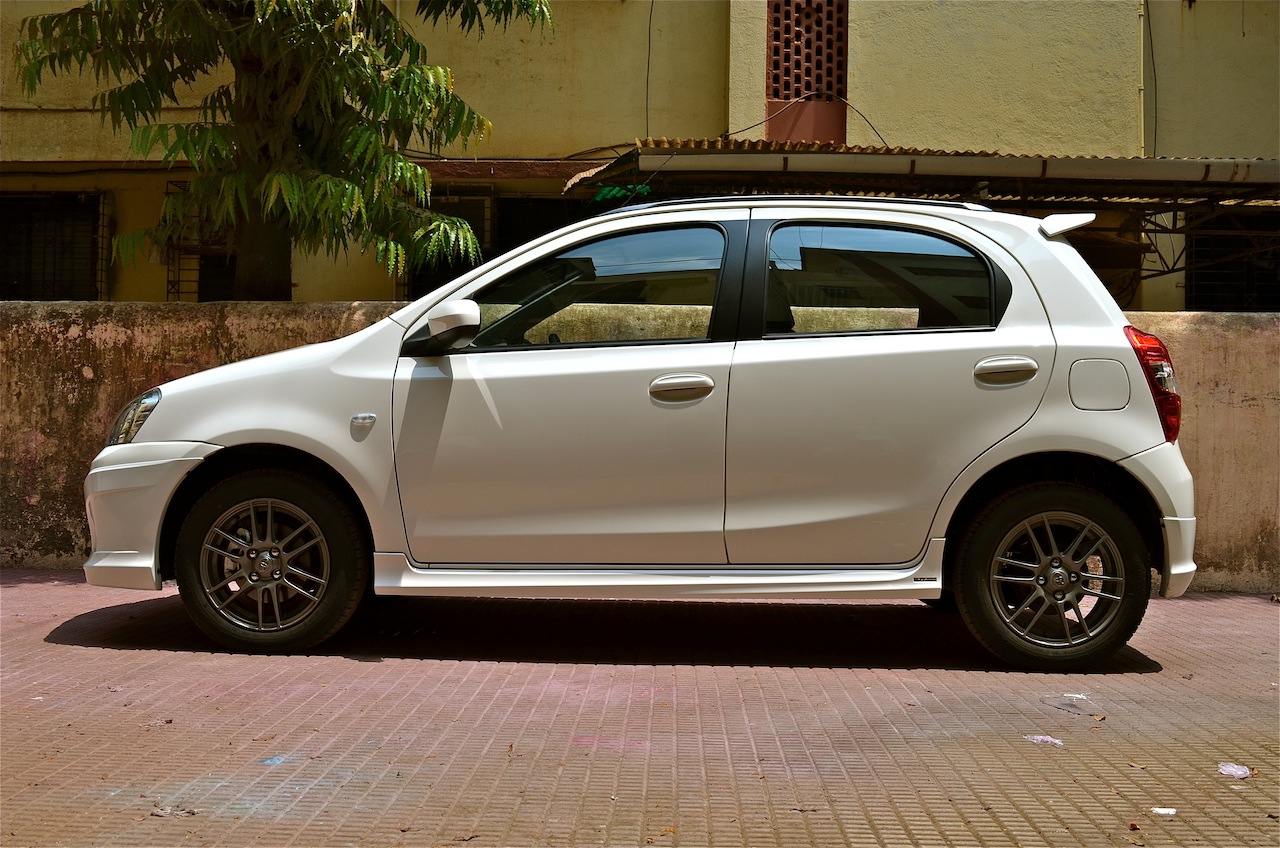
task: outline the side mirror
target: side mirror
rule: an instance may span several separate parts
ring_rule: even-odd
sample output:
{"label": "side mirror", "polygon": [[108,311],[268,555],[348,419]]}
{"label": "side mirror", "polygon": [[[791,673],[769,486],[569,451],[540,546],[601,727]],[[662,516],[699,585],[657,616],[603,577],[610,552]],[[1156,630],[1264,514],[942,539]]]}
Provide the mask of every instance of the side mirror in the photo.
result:
{"label": "side mirror", "polygon": [[451,350],[465,347],[473,341],[481,326],[480,306],[474,301],[466,299],[445,301],[431,308],[426,314],[426,325],[407,337],[402,344],[401,355],[415,357],[439,356]]}

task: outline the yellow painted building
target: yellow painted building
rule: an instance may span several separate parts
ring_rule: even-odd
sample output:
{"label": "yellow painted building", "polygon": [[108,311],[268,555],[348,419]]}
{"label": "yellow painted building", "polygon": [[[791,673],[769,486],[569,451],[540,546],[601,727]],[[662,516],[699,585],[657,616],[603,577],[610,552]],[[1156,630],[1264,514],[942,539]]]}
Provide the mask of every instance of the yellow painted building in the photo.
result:
{"label": "yellow painted building", "polygon": [[[643,183],[650,197],[717,190],[866,191],[963,197],[1014,210],[1099,209],[1090,256],[1126,307],[1142,308],[1246,308],[1256,292],[1223,295],[1222,283],[1188,299],[1183,286],[1219,270],[1262,275],[1263,307],[1280,246],[1273,243],[1224,265],[1205,244],[1229,231],[1187,226],[1209,207],[1243,226],[1243,239],[1280,229],[1272,201],[1280,190],[1272,174],[1280,154],[1280,2],[1263,0],[552,0],[554,27],[490,31],[480,40],[412,19],[417,0],[386,0],[428,45],[430,61],[453,68],[457,91],[495,124],[491,137],[475,148],[422,155],[433,177],[433,203],[471,220],[489,256],[562,223],[614,207]],[[176,190],[184,173],[128,159],[125,143],[90,110],[91,81],[58,76],[26,100],[9,70],[0,89],[0,202],[6,215],[38,214],[41,226],[27,228],[28,252],[6,250],[3,298],[12,299],[18,277],[42,273],[41,249],[69,256],[76,281],[24,282],[29,297],[100,297],[118,300],[194,299],[217,296],[218,257],[177,251],[120,268],[108,262],[105,237],[153,223],[166,191]],[[295,300],[395,299],[421,292],[450,272],[426,272],[406,280],[392,279],[366,255],[338,260],[294,254]],[[1157,158],[1236,161],[1230,177],[1187,193],[1188,170],[1160,170]],[[0,42],[14,44],[21,18],[75,5],[64,0],[0,1]],[[804,177],[776,178],[805,143],[825,159]],[[1067,175],[1029,190],[1015,173],[1031,165]],[[644,164],[644,151],[657,151],[686,175]],[[694,155],[716,149],[728,158],[702,159],[696,179]],[[886,178],[910,154],[911,172]],[[926,179],[914,163],[930,164],[938,179]],[[1209,260],[1201,266],[1185,258],[1194,249]]]}

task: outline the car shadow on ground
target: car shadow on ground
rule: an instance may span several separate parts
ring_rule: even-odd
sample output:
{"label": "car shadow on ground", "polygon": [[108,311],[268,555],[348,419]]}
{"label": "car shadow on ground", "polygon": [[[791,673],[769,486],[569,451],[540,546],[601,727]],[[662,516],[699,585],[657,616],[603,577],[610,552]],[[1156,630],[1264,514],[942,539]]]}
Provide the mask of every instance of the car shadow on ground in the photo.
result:
{"label": "car shadow on ground", "polygon": [[[508,662],[918,669],[1005,671],[1011,669],[987,654],[968,633],[958,615],[943,613],[917,603],[844,602],[840,603],[466,599],[444,598],[369,598],[339,636],[307,653],[318,656],[340,656],[362,662],[378,662],[387,658]],[[56,627],[46,638],[51,643],[125,650],[205,652],[221,650],[193,625],[177,597],[171,596],[94,610],[76,616]],[[1161,665],[1130,646],[1087,673],[1152,673],[1162,671]]]}

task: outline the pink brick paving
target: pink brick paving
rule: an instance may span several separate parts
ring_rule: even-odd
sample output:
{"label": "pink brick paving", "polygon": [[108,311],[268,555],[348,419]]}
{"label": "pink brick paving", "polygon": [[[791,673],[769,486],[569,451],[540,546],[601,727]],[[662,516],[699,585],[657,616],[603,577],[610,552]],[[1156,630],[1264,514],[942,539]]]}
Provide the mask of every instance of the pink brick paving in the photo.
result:
{"label": "pink brick paving", "polygon": [[[955,620],[917,603],[544,602],[380,599],[333,643],[307,655],[267,657],[220,653],[189,623],[172,587],[156,594],[89,587],[76,572],[0,571],[0,846],[877,846],[1276,846],[1280,841],[1280,606],[1260,596],[1206,595],[1154,602],[1130,649],[1094,673],[1063,675],[1012,672],[985,657]],[[1057,709],[1042,699],[1085,694],[1105,720]],[[1216,773],[1220,761],[1250,765],[1260,776],[1239,781]],[[1063,740],[1062,748],[1025,740],[1039,733]],[[1152,807],[1176,807],[1174,816],[1152,814]]]}

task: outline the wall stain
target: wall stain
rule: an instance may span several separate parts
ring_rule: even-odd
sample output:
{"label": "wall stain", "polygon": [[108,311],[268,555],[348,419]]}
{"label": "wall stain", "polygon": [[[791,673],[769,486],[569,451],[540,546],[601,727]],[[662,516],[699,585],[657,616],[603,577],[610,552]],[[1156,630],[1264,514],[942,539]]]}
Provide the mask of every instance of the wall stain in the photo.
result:
{"label": "wall stain", "polygon": [[[346,335],[377,322],[402,304],[388,302],[244,303],[4,302],[0,304],[0,363],[5,399],[0,430],[0,567],[79,567],[90,550],[82,487],[85,475],[120,407],[157,384],[225,363]],[[1161,337],[1170,348],[1185,404],[1181,446],[1196,483],[1197,535],[1196,560],[1201,569],[1192,589],[1280,592],[1280,491],[1280,368],[1280,318],[1274,315],[1203,313],[1134,313],[1132,323]]]}
{"label": "wall stain", "polygon": [[0,437],[0,503],[4,512],[0,528],[0,567],[79,567],[90,550],[83,500],[83,480],[119,409],[132,398],[160,383],[234,361],[342,336],[379,320],[402,304],[395,303],[208,303],[6,302],[0,305],[0,353],[5,399]]}

